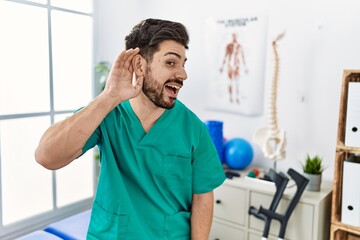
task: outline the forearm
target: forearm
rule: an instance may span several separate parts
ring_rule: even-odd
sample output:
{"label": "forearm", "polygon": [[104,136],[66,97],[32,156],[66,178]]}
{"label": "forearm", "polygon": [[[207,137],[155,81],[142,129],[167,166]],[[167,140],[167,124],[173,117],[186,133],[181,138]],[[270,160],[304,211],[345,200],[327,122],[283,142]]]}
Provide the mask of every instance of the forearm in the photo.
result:
{"label": "forearm", "polygon": [[191,222],[191,240],[208,240],[209,234],[211,228],[213,213],[213,192],[210,192],[202,194],[194,194],[193,197],[192,207]]}
{"label": "forearm", "polygon": [[53,170],[58,169],[68,164],[76,158],[81,155],[83,147],[88,139],[108,113],[113,109],[114,105],[106,96],[100,94],[96,99],[83,109],[64,120],[52,125],[43,135],[35,152],[35,157],[38,163],[49,169]]}
{"label": "forearm", "polygon": [[136,97],[142,91],[143,75],[137,77],[135,86],[131,83],[134,73],[134,69],[132,65],[133,59],[135,64],[135,55],[139,60],[140,56],[139,54],[140,48],[135,49],[129,49],[120,53],[115,60],[107,80],[105,88],[101,94],[92,102],[88,106],[65,120],[53,125],[46,131],[41,139],[38,147],[35,152],[35,158],[40,164],[49,169],[58,169],[68,164],[82,153],[82,149],[86,142],[109,112],[120,103],[128,99]]}

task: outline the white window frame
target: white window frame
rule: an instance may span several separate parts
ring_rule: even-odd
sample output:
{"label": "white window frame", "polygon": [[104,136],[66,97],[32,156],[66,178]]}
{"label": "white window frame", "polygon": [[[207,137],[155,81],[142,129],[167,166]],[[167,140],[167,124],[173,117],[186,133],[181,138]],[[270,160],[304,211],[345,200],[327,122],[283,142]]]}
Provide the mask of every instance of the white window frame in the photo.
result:
{"label": "white window frame", "polygon": [[[52,190],[53,208],[52,210],[8,225],[4,225],[2,221],[3,217],[2,202],[1,161],[1,154],[0,155],[0,239],[6,240],[15,238],[38,229],[42,229],[50,223],[80,212],[91,208],[93,201],[93,197],[62,207],[56,207],[56,175],[54,170],[52,173]],[[53,70],[52,53],[51,18],[51,11],[54,10],[71,13],[89,16],[93,19],[93,13],[87,13],[56,7],[50,5],[50,0],[47,0],[47,4],[43,4],[22,0],[0,0],[1,1],[6,1],[33,6],[42,7],[47,9],[48,32],[49,52],[49,59],[50,107],[50,111],[46,112],[38,112],[19,114],[0,115],[0,121],[5,120],[34,117],[46,116],[50,116],[52,125],[54,123],[55,115],[72,113],[77,109],[72,109],[61,111],[55,111],[54,107]],[[94,194],[96,191],[96,183],[97,185],[95,161],[94,162],[94,190]],[[91,82],[93,91],[92,95],[95,96],[95,88],[94,79],[91,79]],[[93,56],[92,58],[92,63],[94,63]],[[93,25],[91,29],[95,29]],[[93,72],[90,76],[94,76]],[[1,153],[1,145],[0,146],[0,153]]]}

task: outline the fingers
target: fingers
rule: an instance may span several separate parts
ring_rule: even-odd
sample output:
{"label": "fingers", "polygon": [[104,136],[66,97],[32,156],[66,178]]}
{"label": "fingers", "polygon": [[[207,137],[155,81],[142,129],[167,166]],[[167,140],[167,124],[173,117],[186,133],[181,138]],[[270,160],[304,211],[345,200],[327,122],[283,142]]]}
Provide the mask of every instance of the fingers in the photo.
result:
{"label": "fingers", "polygon": [[114,64],[114,68],[123,68],[128,69],[131,65],[131,61],[135,55],[139,53],[140,49],[138,48],[134,48],[136,49],[129,49],[125,51],[125,50],[120,53],[117,57]]}

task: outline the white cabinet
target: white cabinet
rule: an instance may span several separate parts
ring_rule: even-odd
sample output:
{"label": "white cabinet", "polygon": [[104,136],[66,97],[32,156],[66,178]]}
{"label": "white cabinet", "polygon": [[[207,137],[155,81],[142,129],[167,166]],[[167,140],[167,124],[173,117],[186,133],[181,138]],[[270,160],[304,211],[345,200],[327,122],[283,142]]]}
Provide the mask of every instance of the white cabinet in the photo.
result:
{"label": "white cabinet", "polygon": [[[276,190],[275,184],[254,179],[242,178],[227,179],[224,184],[214,190],[214,218],[209,240],[260,240],[265,223],[261,220],[249,215],[248,212],[250,205],[258,209],[261,205],[265,208],[269,207]],[[312,192],[305,190],[301,198],[291,216],[287,225],[285,239],[290,240],[328,240],[329,236],[332,184],[326,181],[322,184],[320,192]],[[289,203],[296,191],[296,186],[294,182],[290,180],[276,211],[281,214],[285,212]],[[269,239],[277,239],[280,227],[280,223],[274,219],[271,223]]]}
{"label": "white cabinet", "polygon": [[231,240],[246,239],[245,236],[245,232],[243,228],[237,228],[237,227],[233,225],[229,225],[226,223],[222,222],[218,222],[215,220],[214,219],[212,226],[211,237],[208,239],[221,240]]}
{"label": "white cabinet", "polygon": [[245,218],[244,214],[239,214],[242,213],[247,212],[248,208],[246,202],[246,190],[242,189],[229,185],[225,184],[215,190],[215,203],[216,207],[214,209],[214,214],[217,218],[237,224],[241,226],[245,226]]}

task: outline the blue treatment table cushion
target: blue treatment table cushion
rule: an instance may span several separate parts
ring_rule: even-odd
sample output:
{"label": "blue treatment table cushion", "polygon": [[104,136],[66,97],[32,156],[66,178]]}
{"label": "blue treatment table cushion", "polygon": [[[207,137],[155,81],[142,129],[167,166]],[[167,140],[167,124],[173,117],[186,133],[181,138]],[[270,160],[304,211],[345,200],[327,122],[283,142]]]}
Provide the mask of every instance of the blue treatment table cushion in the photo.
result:
{"label": "blue treatment table cushion", "polygon": [[62,240],[62,238],[60,238],[50,233],[41,230],[37,230],[39,231],[36,231],[21,237],[16,239],[17,240]]}
{"label": "blue treatment table cushion", "polygon": [[88,210],[69,217],[49,225],[44,229],[45,231],[53,234],[65,240],[79,240],[86,239],[86,237],[90,220],[91,212],[91,210]]}

